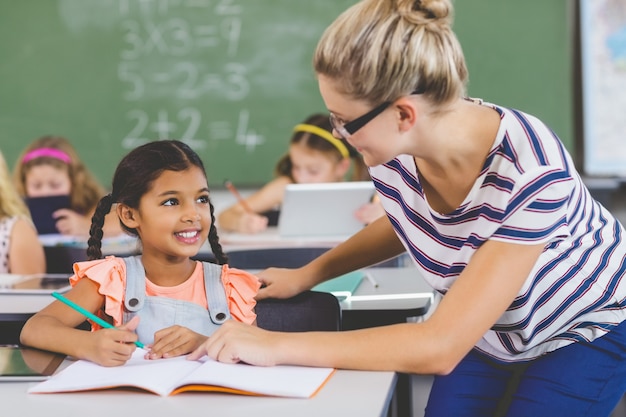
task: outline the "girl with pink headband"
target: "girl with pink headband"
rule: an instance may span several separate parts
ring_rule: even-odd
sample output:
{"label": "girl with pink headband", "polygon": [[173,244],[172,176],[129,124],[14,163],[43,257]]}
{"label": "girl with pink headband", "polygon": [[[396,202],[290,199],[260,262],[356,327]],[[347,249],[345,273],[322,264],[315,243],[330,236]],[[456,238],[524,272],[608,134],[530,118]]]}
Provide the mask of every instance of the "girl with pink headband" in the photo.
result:
{"label": "girl with pink headband", "polygon": [[69,165],[71,163],[71,159],[69,155],[61,150],[53,148],[39,148],[29,152],[22,158],[22,162],[25,163],[38,158],[47,157],[59,160]]}
{"label": "girl with pink headband", "polygon": [[[367,170],[356,150],[345,141],[333,137],[328,114],[314,114],[294,127],[288,151],[278,162],[275,168],[275,178],[246,199],[237,203],[218,214],[218,225],[224,230],[242,233],[257,233],[266,229],[270,223],[268,215],[272,210],[276,211],[282,202],[286,186],[292,183],[312,183],[339,182],[348,179],[356,181],[366,181],[370,180]],[[369,223],[385,213],[378,202],[364,205],[355,214],[364,224]]]}
{"label": "girl with pink headband", "polygon": [[[104,195],[105,191],[78,156],[77,152],[68,140],[62,137],[49,135],[37,139],[26,148],[16,162],[14,169],[14,183],[19,194],[24,198],[30,198],[65,195],[69,196],[70,202],[70,207],[56,210],[53,215],[56,220],[56,228],[60,234],[88,237],[91,217],[100,198]],[[105,226],[105,235],[112,236],[121,233],[121,229],[117,221],[114,219]]]}

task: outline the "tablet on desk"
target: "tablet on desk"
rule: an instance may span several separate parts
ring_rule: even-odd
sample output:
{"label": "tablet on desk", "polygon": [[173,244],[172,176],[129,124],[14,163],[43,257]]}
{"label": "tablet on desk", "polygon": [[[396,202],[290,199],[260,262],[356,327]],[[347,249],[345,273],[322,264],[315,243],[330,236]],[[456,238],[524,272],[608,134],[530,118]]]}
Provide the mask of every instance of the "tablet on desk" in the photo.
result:
{"label": "tablet on desk", "polygon": [[281,237],[316,238],[338,237],[347,238],[360,230],[365,226],[355,216],[355,211],[364,204],[370,202],[375,192],[374,184],[370,181],[349,181],[345,182],[309,184],[287,184],[278,222],[279,233]]}
{"label": "tablet on desk", "polygon": [[25,201],[30,211],[33,222],[37,230],[38,234],[42,235],[47,234],[58,233],[56,226],[56,220],[51,216],[56,210],[64,208],[70,208],[70,197],[67,195],[59,195],[57,196],[35,197],[26,198]]}
{"label": "tablet on desk", "polygon": [[66,274],[34,274],[30,275],[8,274],[0,274],[0,293],[25,294],[50,294],[53,292],[57,292],[61,293],[66,292],[71,288],[69,281],[69,276]]}
{"label": "tablet on desk", "polygon": [[0,382],[7,381],[16,382],[25,381],[41,381],[46,379],[55,372],[62,362],[65,356],[51,352],[44,351],[37,349],[14,345],[0,345]]}

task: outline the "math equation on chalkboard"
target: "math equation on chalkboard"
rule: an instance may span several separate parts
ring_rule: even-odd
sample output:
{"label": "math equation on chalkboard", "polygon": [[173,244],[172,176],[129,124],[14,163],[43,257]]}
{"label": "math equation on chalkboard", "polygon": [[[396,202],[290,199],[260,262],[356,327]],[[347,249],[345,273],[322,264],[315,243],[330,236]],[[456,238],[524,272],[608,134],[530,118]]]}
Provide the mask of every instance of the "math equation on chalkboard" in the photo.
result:
{"label": "math equation on chalkboard", "polygon": [[[241,102],[251,93],[246,64],[237,61],[242,31],[242,6],[230,0],[215,1],[203,0],[136,2],[119,0],[119,30],[122,40],[116,76],[125,88],[121,92],[123,101],[140,104],[149,99],[163,99],[184,103],[182,107],[145,110],[142,105],[127,110],[126,117],[131,124],[122,141],[123,148],[133,148],[151,140],[176,137],[197,149],[206,148],[208,140],[234,140],[249,150],[264,143],[264,137],[249,129],[250,110],[246,108],[239,108],[234,120],[204,119],[201,109],[194,102],[202,103],[203,97],[218,97],[227,102]],[[211,56],[226,57],[212,66]],[[193,18],[202,14],[202,19]],[[155,66],[155,55],[159,61]]]}
{"label": "math equation on chalkboard", "polygon": [[191,145],[204,160],[210,181],[220,185],[226,177],[237,183],[260,184],[272,178],[275,163],[286,151],[293,126],[311,114],[325,111],[312,65],[315,46],[328,24],[355,0],[322,0],[311,2],[288,0],[30,0],[26,2],[0,2],[0,108],[0,138],[3,152],[8,160],[16,159],[25,143],[45,134],[63,135],[76,145],[80,155],[103,183],[107,184],[119,159],[130,149],[147,142],[162,139],[179,139]]}

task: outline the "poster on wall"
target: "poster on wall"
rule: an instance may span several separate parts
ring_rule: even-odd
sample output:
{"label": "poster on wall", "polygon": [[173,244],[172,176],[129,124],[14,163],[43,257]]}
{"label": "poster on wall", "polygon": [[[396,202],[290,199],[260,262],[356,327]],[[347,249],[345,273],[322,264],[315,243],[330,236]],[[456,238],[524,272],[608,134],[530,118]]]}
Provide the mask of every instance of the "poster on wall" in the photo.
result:
{"label": "poster on wall", "polygon": [[584,140],[584,171],[588,175],[626,177],[626,0],[580,0],[581,43]]}

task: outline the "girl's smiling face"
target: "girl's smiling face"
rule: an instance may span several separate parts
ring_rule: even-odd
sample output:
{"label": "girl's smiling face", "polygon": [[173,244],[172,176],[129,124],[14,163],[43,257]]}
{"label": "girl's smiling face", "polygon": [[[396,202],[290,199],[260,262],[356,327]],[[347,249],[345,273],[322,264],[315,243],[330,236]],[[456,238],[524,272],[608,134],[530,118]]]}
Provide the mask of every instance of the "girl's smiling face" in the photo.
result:
{"label": "girl's smiling face", "polygon": [[67,168],[63,168],[48,164],[38,164],[29,168],[25,176],[25,189],[27,197],[40,197],[62,195],[70,195],[72,186],[70,177]]}
{"label": "girl's smiling face", "polygon": [[141,197],[138,209],[122,209],[120,217],[130,227],[136,229],[142,242],[143,252],[161,258],[186,258],[196,255],[208,237],[211,221],[208,184],[203,171],[195,166],[183,171],[174,171],[166,170],[153,182],[148,192]]}

